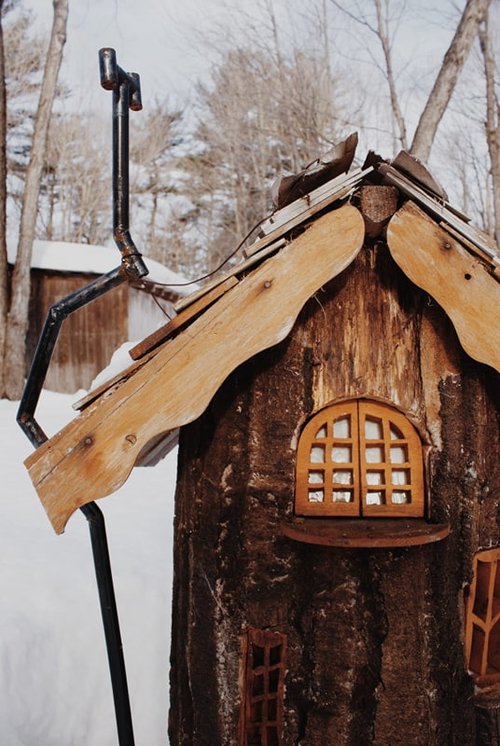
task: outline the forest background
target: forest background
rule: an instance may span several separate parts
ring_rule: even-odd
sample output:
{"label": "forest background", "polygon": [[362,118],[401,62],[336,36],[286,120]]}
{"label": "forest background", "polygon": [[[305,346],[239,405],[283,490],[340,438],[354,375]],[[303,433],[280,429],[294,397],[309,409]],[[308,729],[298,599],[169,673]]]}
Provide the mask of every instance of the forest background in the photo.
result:
{"label": "forest background", "polygon": [[[420,157],[447,189],[451,202],[492,236],[499,235],[500,196],[500,141],[498,96],[499,0],[441,0],[440,4],[411,0],[279,0],[186,2],[191,15],[177,21],[169,3],[137,3],[55,0],[0,0],[2,23],[0,75],[4,96],[0,96],[0,165],[0,348],[3,352],[0,374],[0,395],[18,399],[22,387],[31,248],[34,238],[97,244],[111,242],[111,171],[109,94],[98,89],[97,52],[101,45],[116,46],[119,64],[142,75],[144,112],[131,114],[131,231],[141,252],[194,279],[218,266],[256,225],[272,211],[272,185],[280,174],[298,171],[355,130],[359,133],[358,166],[371,148],[389,160],[403,148]],[[79,39],[95,46],[95,56],[73,50],[67,14],[79,17]],[[7,242],[17,245],[17,260],[11,281],[7,276]],[[94,78],[89,73],[89,63],[96,66]],[[178,34],[172,45],[172,25]],[[98,43],[104,29],[108,38]]]}

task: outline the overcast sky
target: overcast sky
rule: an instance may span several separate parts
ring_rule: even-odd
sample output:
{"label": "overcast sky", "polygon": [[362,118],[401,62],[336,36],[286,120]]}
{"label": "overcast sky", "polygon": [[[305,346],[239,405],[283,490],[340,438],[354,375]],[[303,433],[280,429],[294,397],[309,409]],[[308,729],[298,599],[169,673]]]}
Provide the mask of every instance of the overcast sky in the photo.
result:
{"label": "overcast sky", "polygon": [[[224,17],[224,1],[218,0],[70,0],[70,7],[67,38],[61,75],[75,92],[77,101],[83,94],[85,104],[107,105],[106,93],[100,89],[98,71],[98,49],[106,46],[116,48],[119,65],[128,71],[140,72],[144,102],[158,98],[170,97],[174,100],[180,99],[207,69],[206,51],[200,50],[200,42],[191,31],[195,28],[202,29],[211,25],[215,19]],[[52,0],[23,0],[24,5],[33,9],[40,27],[49,30],[52,18]],[[232,7],[250,8],[253,4],[248,0],[233,0]]]}
{"label": "overcast sky", "polygon": [[[61,76],[73,92],[73,97],[63,105],[72,109],[82,107],[106,114],[110,107],[109,95],[100,88],[98,73],[98,49],[105,46],[115,47],[121,68],[140,73],[144,109],[156,98],[169,101],[174,106],[183,105],[193,87],[194,82],[207,73],[217,50],[203,43],[215,23],[226,24],[234,31],[234,25],[227,17],[236,13],[240,24],[244,13],[254,16],[267,0],[137,0],[70,0],[68,31]],[[450,39],[459,14],[454,0],[405,0],[404,22],[396,37],[394,61],[403,104],[412,98],[415,85],[428,90]],[[326,6],[331,18],[335,15],[337,26],[329,41],[338,61],[348,75],[349,67],[364,58],[366,69],[363,77],[367,82],[374,77],[372,50],[380,53],[375,39],[371,50],[360,45],[362,27],[341,30],[342,23],[350,23],[328,2]],[[312,12],[313,5],[306,0],[300,3],[289,0],[273,0],[273,7],[277,17],[281,40],[292,36],[302,43],[307,23],[287,27],[289,8],[296,6],[306,21]],[[33,10],[39,27],[49,31],[52,18],[52,0],[22,0],[23,4]],[[361,0],[361,7],[373,8],[371,1]],[[229,35],[219,34],[220,44]]]}
{"label": "overcast sky", "polygon": [[[98,50],[106,45],[115,48],[121,68],[140,73],[144,108],[148,110],[155,98],[169,103],[173,107],[185,108],[195,82],[207,74],[220,46],[231,37],[229,33],[219,33],[217,46],[204,44],[216,23],[227,26],[233,35],[237,19],[244,39],[246,17],[256,16],[268,0],[69,0],[70,7],[67,38],[61,76],[74,95],[63,104],[65,108],[91,110],[107,116],[111,106],[110,95],[101,89],[98,71]],[[395,37],[394,62],[401,102],[409,125],[410,136],[454,31],[465,0],[395,0],[392,7],[397,11],[404,7],[403,22]],[[339,13],[328,1],[326,7],[330,18],[336,20],[329,41],[343,77],[353,72],[352,116],[356,117],[356,94],[361,85],[374,88],[378,95],[370,97],[380,103],[383,118],[388,105],[388,88],[373,66],[380,61],[380,48],[374,36]],[[308,0],[273,0],[281,43],[292,38],[307,47],[307,23],[315,6]],[[23,4],[32,9],[41,29],[49,30],[52,19],[52,0],[22,0]],[[362,123],[370,137],[369,147],[385,149],[387,145],[377,141],[377,133],[383,130],[374,110],[368,109],[365,102]],[[372,0],[359,0],[361,8],[373,9]],[[288,23],[292,7],[298,8],[293,24]],[[301,13],[305,23],[296,22]],[[355,7],[346,0],[345,8]]]}

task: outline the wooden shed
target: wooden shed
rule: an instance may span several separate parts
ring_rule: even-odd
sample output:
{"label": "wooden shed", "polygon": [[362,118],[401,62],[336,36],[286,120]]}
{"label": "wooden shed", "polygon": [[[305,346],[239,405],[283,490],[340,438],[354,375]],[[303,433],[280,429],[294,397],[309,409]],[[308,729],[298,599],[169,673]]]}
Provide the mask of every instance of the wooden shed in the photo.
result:
{"label": "wooden shed", "polygon": [[[59,392],[72,393],[81,389],[88,389],[95,376],[108,365],[114,351],[127,340],[139,340],[166,321],[166,315],[172,316],[172,304],[197,286],[185,286],[186,280],[157,262],[147,259],[147,264],[150,271],[147,287],[135,287],[124,283],[67,318],[62,328],[45,384],[46,388]],[[117,249],[112,247],[62,242],[36,240],[33,245],[28,337],[26,352],[26,364],[29,368],[48,309],[55,302],[78,290],[98,276],[114,269],[120,262],[120,255]],[[9,252],[9,258],[14,258],[15,252]]]}
{"label": "wooden shed", "polygon": [[360,746],[487,745],[499,743],[500,671],[500,493],[498,455],[499,292],[495,246],[448,205],[426,170],[405,156],[391,164],[372,158],[368,167],[332,179],[274,213],[243,261],[223,277],[179,304],[174,322],[135,348],[133,366],[80,403],[81,415],[27,459],[27,469],[56,531],[60,532],[75,509],[118,488],[150,446],[181,429],[176,503],[170,739],[177,746]]}

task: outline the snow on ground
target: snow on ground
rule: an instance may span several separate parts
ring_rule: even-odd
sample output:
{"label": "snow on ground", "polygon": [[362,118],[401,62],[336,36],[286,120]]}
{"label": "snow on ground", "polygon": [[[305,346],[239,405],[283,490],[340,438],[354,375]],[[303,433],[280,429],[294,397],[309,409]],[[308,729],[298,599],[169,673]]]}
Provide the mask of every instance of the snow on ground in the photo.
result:
{"label": "snow on ground", "polygon": [[[4,746],[114,746],[118,745],[111,689],[87,524],[82,512],[75,512],[62,536],[55,536],[22,463],[33,448],[15,422],[17,402],[0,401],[1,473],[0,512],[0,743]],[[105,516],[128,676],[136,743],[140,746],[166,746],[166,733],[172,566],[172,531],[176,452],[172,453],[154,468],[135,468],[126,484],[116,494],[99,502]],[[70,404],[78,398],[44,391],[35,416],[49,436],[75,416]]]}

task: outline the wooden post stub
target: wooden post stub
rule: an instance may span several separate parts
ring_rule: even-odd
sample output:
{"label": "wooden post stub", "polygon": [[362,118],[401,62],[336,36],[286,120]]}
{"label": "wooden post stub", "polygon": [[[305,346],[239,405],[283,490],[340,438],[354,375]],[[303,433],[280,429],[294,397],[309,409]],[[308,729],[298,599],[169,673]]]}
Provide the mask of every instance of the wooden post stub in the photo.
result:
{"label": "wooden post stub", "polygon": [[398,193],[397,188],[390,186],[366,185],[359,190],[360,208],[365,224],[366,236],[372,238],[378,237],[382,232],[390,219],[397,209]]}

